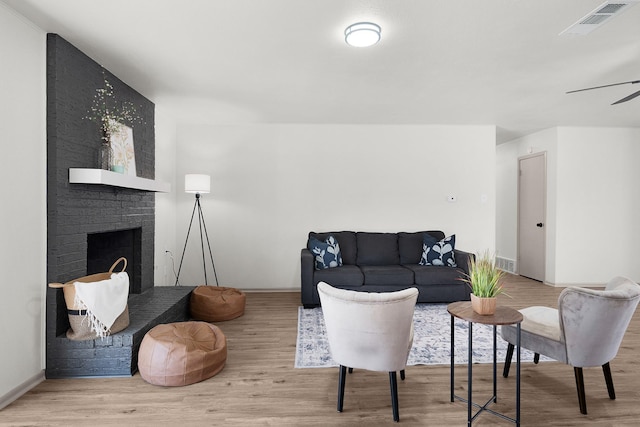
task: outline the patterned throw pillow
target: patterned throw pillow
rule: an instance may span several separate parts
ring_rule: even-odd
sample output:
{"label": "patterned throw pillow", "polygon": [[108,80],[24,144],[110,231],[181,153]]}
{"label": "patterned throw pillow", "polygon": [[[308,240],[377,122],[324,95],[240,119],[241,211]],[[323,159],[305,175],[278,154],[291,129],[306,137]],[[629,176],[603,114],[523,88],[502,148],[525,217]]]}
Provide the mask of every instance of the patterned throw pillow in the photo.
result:
{"label": "patterned throw pillow", "polygon": [[308,249],[314,254],[315,260],[315,269],[318,270],[342,266],[343,263],[338,242],[334,236],[330,236],[323,242],[313,237],[309,238]]}
{"label": "patterned throw pillow", "polygon": [[426,232],[423,237],[423,253],[419,265],[427,265],[442,266],[457,267],[454,256],[455,242],[455,234],[438,241]]}

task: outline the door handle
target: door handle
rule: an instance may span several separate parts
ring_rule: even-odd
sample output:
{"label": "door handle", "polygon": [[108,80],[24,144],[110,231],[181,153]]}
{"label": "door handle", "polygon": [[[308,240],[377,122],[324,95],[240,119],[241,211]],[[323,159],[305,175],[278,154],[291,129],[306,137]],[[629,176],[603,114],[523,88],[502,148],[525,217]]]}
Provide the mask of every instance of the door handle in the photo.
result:
{"label": "door handle", "polygon": [[536,226],[542,228],[543,227],[543,223],[541,222],[539,223],[537,223]]}

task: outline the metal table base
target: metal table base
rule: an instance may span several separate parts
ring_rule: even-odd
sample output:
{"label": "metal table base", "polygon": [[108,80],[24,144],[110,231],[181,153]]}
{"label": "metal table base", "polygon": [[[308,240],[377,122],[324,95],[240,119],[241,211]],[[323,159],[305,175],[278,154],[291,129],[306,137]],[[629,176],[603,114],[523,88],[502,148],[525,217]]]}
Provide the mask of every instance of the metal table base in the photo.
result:
{"label": "metal table base", "polygon": [[[472,397],[473,384],[472,380],[473,350],[473,321],[468,320],[468,382],[467,399],[454,394],[454,349],[455,345],[454,334],[454,316],[451,314],[451,368],[450,373],[451,395],[451,402],[458,400],[467,403],[468,426],[470,427],[475,419],[483,412],[487,412],[520,426],[520,365],[521,353],[520,348],[521,328],[521,324],[517,322],[516,381],[516,418],[511,418],[488,407],[493,403],[497,403],[497,326],[493,324],[493,395],[483,405],[473,402]],[[474,414],[472,410],[473,406],[478,409]]]}

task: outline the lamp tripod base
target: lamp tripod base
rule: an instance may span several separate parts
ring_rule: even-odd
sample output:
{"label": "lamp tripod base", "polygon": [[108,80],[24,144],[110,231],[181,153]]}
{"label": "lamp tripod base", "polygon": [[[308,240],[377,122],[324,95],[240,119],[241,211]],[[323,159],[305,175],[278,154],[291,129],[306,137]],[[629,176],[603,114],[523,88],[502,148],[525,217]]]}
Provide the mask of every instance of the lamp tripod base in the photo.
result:
{"label": "lamp tripod base", "polygon": [[205,283],[208,287],[208,278],[207,273],[204,241],[206,237],[207,246],[213,270],[215,282],[215,286],[219,286],[218,280],[208,234],[200,202],[200,193],[195,193],[195,201],[188,229],[178,271],[176,275],[175,287],[179,284],[179,278],[185,255],[188,241],[194,218],[197,210],[198,216],[198,223],[200,234],[201,248]]}

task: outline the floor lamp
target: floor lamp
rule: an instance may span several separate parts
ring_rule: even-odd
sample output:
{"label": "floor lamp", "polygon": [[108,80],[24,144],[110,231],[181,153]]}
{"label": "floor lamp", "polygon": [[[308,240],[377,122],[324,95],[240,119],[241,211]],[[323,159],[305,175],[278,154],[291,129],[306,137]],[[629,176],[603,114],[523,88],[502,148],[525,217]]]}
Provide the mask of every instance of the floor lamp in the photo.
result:
{"label": "floor lamp", "polygon": [[[200,195],[210,193],[210,176],[202,174],[185,174],[185,193],[195,193],[195,201],[186,237],[183,251],[176,279],[174,286],[178,284],[180,272],[184,258],[191,229],[194,217],[197,210],[201,245],[203,265],[204,271],[205,285],[208,285],[204,241],[205,237],[206,239],[213,270],[216,286],[218,286],[218,281],[207,231],[200,202]],[[204,236],[203,235],[204,228]]]}

